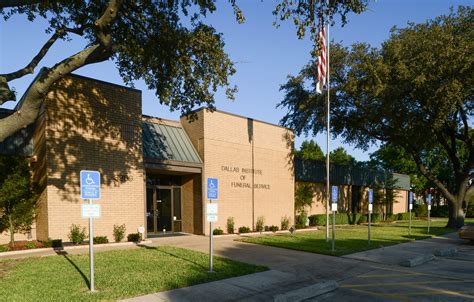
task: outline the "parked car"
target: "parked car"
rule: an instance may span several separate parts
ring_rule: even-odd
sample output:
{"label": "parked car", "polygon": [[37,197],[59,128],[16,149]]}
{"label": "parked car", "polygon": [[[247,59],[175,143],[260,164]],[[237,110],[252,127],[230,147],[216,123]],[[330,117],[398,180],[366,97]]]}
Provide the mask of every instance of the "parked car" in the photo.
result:
{"label": "parked car", "polygon": [[466,225],[462,227],[461,227],[458,232],[460,238],[463,239],[467,239],[472,241],[470,242],[474,242],[474,225]]}

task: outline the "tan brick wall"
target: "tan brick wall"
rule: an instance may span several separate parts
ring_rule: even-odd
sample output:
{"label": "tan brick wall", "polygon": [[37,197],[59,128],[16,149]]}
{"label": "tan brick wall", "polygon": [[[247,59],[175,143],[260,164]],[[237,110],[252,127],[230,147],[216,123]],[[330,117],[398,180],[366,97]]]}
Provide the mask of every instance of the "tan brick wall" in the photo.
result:
{"label": "tan brick wall", "polygon": [[[290,155],[293,134],[287,129],[273,125],[217,111],[211,112],[204,110],[198,113],[198,120],[190,124],[183,119],[182,124],[204,161],[203,178],[204,182],[208,177],[217,177],[219,181],[219,221],[214,225],[226,231],[226,221],[228,217],[234,217],[236,229],[241,226],[253,226],[259,216],[265,216],[265,225],[275,225],[280,226],[281,218],[286,215],[292,217],[294,212],[294,186],[293,167]],[[238,187],[241,183],[251,187]],[[205,233],[209,233],[206,222]],[[259,187],[253,189],[252,184]],[[253,174],[250,169],[257,171]]]}
{"label": "tan brick wall", "polygon": [[68,241],[67,234],[72,223],[88,226],[88,219],[81,219],[81,205],[79,181],[80,170],[97,170],[101,172],[101,200],[94,202],[102,205],[102,217],[94,222],[95,235],[105,235],[112,241],[113,224],[126,223],[127,233],[135,232],[140,225],[145,225],[144,216],[144,178],[142,158],[141,121],[141,92],[94,80],[76,76],[69,76],[57,83],[48,94],[45,102],[46,112],[47,176],[48,237],[55,239],[59,238]]}

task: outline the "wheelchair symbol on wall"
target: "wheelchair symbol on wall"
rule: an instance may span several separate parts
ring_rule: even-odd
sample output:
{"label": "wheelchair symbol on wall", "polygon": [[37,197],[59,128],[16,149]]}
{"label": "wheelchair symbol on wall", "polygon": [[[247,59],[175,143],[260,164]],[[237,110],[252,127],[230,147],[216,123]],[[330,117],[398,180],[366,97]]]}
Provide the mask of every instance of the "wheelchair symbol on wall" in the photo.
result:
{"label": "wheelchair symbol on wall", "polygon": [[91,185],[95,184],[94,180],[92,179],[89,173],[88,173],[85,181],[87,185]]}

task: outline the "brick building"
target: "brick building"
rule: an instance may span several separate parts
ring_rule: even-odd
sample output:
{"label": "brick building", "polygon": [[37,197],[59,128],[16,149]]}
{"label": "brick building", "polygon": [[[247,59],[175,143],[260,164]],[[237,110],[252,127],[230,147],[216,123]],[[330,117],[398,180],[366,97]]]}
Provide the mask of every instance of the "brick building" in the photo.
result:
{"label": "brick building", "polygon": [[[141,91],[75,75],[70,75],[57,82],[48,94],[36,123],[0,144],[0,154],[20,154],[30,157],[34,180],[38,183],[41,191],[37,219],[28,238],[41,240],[61,238],[66,242],[71,223],[87,226],[88,220],[81,218],[81,205],[84,201],[80,197],[79,174],[81,170],[97,170],[101,172],[101,198],[97,201],[102,207],[102,217],[95,220],[95,234],[112,238],[113,224],[126,224],[127,233],[137,232],[137,227],[144,226],[148,235],[166,232],[182,232],[208,235],[209,229],[205,220],[206,178],[219,178],[219,219],[215,226],[225,230],[227,217],[234,217],[236,228],[243,226],[254,227],[258,216],[264,216],[266,225],[280,225],[283,216],[294,218],[294,202],[295,180],[314,183],[316,187],[321,180],[296,174],[292,156],[293,134],[291,129],[220,111],[197,110],[193,122],[184,117],[179,122],[141,115]],[[398,189],[405,194],[395,212],[406,211],[406,185],[402,185]],[[322,202],[315,197],[314,213],[320,211]],[[0,243],[7,241],[7,235],[0,235]],[[25,235],[18,235],[17,240],[23,239]],[[361,183],[362,188],[370,183]],[[0,114],[9,114],[6,110]],[[349,182],[340,185],[353,184]]]}

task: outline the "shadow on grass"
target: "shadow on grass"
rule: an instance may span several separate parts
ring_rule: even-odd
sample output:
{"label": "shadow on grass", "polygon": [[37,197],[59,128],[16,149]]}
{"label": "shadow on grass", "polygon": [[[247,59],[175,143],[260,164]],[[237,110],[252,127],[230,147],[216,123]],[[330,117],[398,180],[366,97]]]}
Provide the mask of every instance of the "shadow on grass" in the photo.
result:
{"label": "shadow on grass", "polygon": [[60,250],[55,250],[56,254],[63,257],[65,259],[70,263],[81,276],[85,282],[88,288],[90,287],[90,281],[89,279],[79,267],[68,257],[68,253],[66,251]]}
{"label": "shadow on grass", "polygon": [[208,269],[208,267],[204,267],[204,266],[196,262],[180,256],[167,251],[161,250],[156,247],[154,247],[142,244],[137,244],[138,247],[147,249],[152,250],[156,250],[157,252],[165,254],[172,257],[176,258],[194,265],[199,267],[207,271]]}

